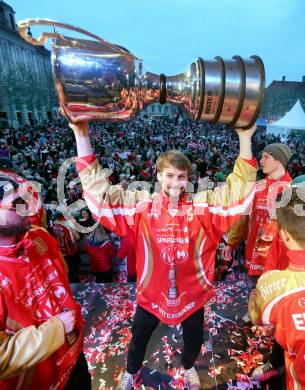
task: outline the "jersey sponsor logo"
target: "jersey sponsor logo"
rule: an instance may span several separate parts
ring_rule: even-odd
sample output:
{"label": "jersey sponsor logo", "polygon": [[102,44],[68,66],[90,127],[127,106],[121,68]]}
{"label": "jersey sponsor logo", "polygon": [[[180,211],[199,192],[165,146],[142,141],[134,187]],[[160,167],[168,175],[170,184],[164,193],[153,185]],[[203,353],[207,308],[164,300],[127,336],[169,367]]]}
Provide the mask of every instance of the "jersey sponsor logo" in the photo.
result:
{"label": "jersey sponsor logo", "polygon": [[55,315],[60,313],[62,310],[62,306],[66,300],[68,295],[66,290],[64,286],[60,283],[55,283],[50,285],[50,286],[47,290],[43,290],[43,286],[39,289],[42,290],[37,292],[38,295],[42,294],[34,305],[33,311],[34,315],[37,320],[45,320]]}
{"label": "jersey sponsor logo", "polygon": [[182,292],[179,297],[175,299],[167,298],[165,294],[163,293],[161,293],[161,297],[162,296],[167,307],[176,307],[181,305],[181,300],[184,295],[186,295],[186,292]]}
{"label": "jersey sponsor logo", "polygon": [[40,237],[36,237],[32,242],[32,244],[36,249],[39,254],[39,255],[43,256],[48,250],[48,246],[45,241],[41,238]]}
{"label": "jersey sponsor logo", "polygon": [[298,303],[301,308],[305,308],[305,297],[301,297],[303,298],[298,299]]}
{"label": "jersey sponsor logo", "polygon": [[186,244],[190,243],[189,242],[189,237],[158,237],[157,239],[157,243],[160,244],[167,243],[172,244],[176,243],[183,244],[187,243]]}
{"label": "jersey sponsor logo", "polygon": [[286,284],[286,278],[284,278],[277,280],[273,281],[266,285],[262,286],[259,288],[263,297],[264,298],[265,298],[274,293],[284,288]]}
{"label": "jersey sponsor logo", "polygon": [[264,268],[262,265],[250,263],[249,267],[251,268],[249,269],[256,270],[260,270]]}
{"label": "jersey sponsor logo", "polygon": [[31,311],[34,319],[40,322],[44,321],[55,315],[56,315],[63,311],[63,305],[68,305],[65,303],[69,296],[68,292],[60,279],[58,271],[52,264],[51,259],[42,259],[40,263],[34,267],[30,273],[26,275],[25,280],[24,288],[21,289],[15,299],[16,304],[23,305],[26,309]]}
{"label": "jersey sponsor logo", "polygon": [[176,313],[172,313],[166,312],[163,308],[159,306],[158,309],[160,313],[164,318],[171,319],[176,319],[182,317],[185,313],[195,307],[195,302],[190,302],[192,303],[187,304],[182,310]]}
{"label": "jersey sponsor logo", "polygon": [[161,254],[161,258],[166,264],[171,265],[177,265],[181,264],[185,261],[186,261],[188,257],[188,253],[186,249],[185,250],[182,246],[176,245],[169,245],[162,250]]}
{"label": "jersey sponsor logo", "polygon": [[166,224],[166,227],[162,227],[162,228],[159,227],[155,229],[159,234],[162,233],[166,234],[177,233],[188,233],[189,229],[188,226],[182,226],[178,224]]}
{"label": "jersey sponsor logo", "polygon": [[297,314],[292,314],[292,318],[296,329],[301,331],[305,331],[305,313],[295,313]]}

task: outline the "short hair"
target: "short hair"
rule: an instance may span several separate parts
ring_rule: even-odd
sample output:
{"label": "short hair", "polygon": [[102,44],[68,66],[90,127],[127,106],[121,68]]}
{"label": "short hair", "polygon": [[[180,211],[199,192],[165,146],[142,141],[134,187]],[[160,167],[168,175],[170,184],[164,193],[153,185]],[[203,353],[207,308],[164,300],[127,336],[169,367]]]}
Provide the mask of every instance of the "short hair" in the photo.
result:
{"label": "short hair", "polygon": [[278,224],[279,228],[287,231],[301,248],[305,250],[305,188],[300,186],[292,186],[285,189],[282,194],[282,199],[290,199],[287,205],[280,207],[276,209],[277,219]]}
{"label": "short hair", "polygon": [[162,172],[165,168],[169,167],[170,165],[177,169],[184,170],[185,170],[189,173],[191,171],[192,167],[190,161],[186,155],[185,156],[182,152],[173,149],[165,152],[161,154],[158,158],[156,163],[158,172]]}
{"label": "short hair", "polygon": [[11,162],[10,158],[5,157],[1,157],[0,160],[0,169],[12,169],[10,170],[14,169],[12,161]]}

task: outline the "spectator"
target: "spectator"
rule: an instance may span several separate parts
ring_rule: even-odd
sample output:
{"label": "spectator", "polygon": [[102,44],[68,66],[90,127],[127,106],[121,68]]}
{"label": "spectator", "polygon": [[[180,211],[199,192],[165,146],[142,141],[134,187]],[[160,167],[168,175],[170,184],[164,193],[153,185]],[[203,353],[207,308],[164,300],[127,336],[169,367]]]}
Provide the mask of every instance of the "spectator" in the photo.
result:
{"label": "spectator", "polygon": [[[252,374],[253,379],[263,382],[269,379],[273,376],[278,375],[278,371],[284,364],[284,352],[280,345],[275,341],[273,345],[269,360],[265,364],[260,366],[256,368]],[[289,265],[288,250],[280,236],[279,232],[274,239],[271,245],[270,250],[267,251],[268,254],[265,265],[264,272],[275,270],[285,270]],[[299,176],[292,181],[292,185],[296,185],[300,188],[305,188],[305,176]]]}
{"label": "spectator", "polygon": [[111,283],[113,281],[113,277],[112,260],[115,256],[115,251],[109,236],[103,227],[97,226],[93,232],[89,234],[87,241],[85,245],[84,251],[88,253],[89,255],[90,271],[94,273],[96,277],[96,282],[100,283],[101,282]]}
{"label": "spectator", "polygon": [[[305,283],[305,218],[302,212],[298,212],[298,210],[304,210],[305,191],[293,186],[291,195],[290,189],[284,190],[285,199],[290,199],[289,203],[285,206],[276,209],[281,238],[288,250],[289,264],[287,269],[280,271],[269,271],[262,276],[258,281],[256,288],[252,293],[249,302],[249,315],[253,323],[266,325],[271,324],[274,328],[274,335],[276,340],[285,351],[286,379],[286,390],[292,390],[305,387],[305,369],[304,358],[305,350],[304,317]],[[266,372],[268,368],[271,372],[272,367],[266,367]]]}
{"label": "spectator", "polygon": [[[224,256],[227,261],[232,257],[232,249],[238,245],[244,239],[246,239],[245,265],[248,271],[250,288],[254,288],[258,278],[262,273],[264,268],[266,257],[266,246],[269,250],[272,241],[276,235],[276,222],[272,220],[272,214],[275,210],[275,202],[277,194],[283,190],[292,180],[287,170],[287,164],[291,156],[291,151],[285,144],[275,143],[265,147],[262,152],[262,157],[260,161],[263,171],[266,176],[264,180],[257,182],[253,204],[250,216],[243,216],[231,229],[228,235],[227,245],[224,251]],[[242,318],[241,325],[243,326],[249,322],[247,314]]]}
{"label": "spectator", "polygon": [[[113,185],[122,182],[125,189],[130,182],[139,180],[148,181],[153,187],[156,181],[156,159],[159,154],[174,147],[178,148],[189,157],[191,163],[197,165],[197,170],[191,175],[190,180],[196,190],[197,186],[196,181],[208,177],[211,183],[220,181],[224,181],[233,168],[234,162],[238,152],[238,144],[232,130],[222,125],[212,125],[208,123],[193,122],[180,118],[177,124],[170,120],[154,121],[144,121],[138,117],[131,121],[123,124],[99,123],[91,123],[90,132],[99,159],[104,168],[108,168],[113,171],[109,178]],[[9,156],[14,164],[14,170],[18,175],[22,175],[25,179],[38,181],[43,186],[40,195],[45,207],[48,211],[48,229],[52,223],[53,213],[49,204],[58,207],[57,188],[57,174],[64,160],[76,153],[74,139],[65,121],[31,127],[27,126],[18,129],[8,128],[3,131],[2,138],[8,146]],[[302,134],[292,134],[286,141],[287,145],[294,150],[293,160],[288,163],[288,169],[294,177],[297,170],[300,174],[305,173],[305,168],[303,163],[305,154],[305,143]],[[80,185],[75,182],[76,174],[75,167],[72,163],[66,170],[64,184],[66,198],[69,205],[82,197]],[[255,155],[268,144],[280,141],[277,136],[266,134],[265,128],[261,127],[257,131],[253,139],[253,147]],[[120,156],[129,156],[124,161]],[[68,191],[72,185],[72,192]],[[18,165],[19,171],[15,170]]]}
{"label": "spectator", "polygon": [[[45,359],[40,361],[42,356],[37,356],[37,364],[20,375],[0,381],[0,388],[12,390],[26,388],[32,390],[42,388],[73,389],[79,386],[83,389],[90,389],[91,387],[87,364],[82,350],[83,342],[83,320],[81,316],[79,305],[74,300],[65,272],[62,258],[56,240],[43,229],[39,227],[32,228],[27,218],[21,215],[25,204],[18,191],[19,184],[9,177],[3,175],[0,179],[0,255],[1,272],[0,277],[0,332],[11,335],[22,329],[33,325],[38,328],[44,323],[61,312],[74,310],[75,314],[75,325],[72,332],[67,334],[64,344],[60,347],[60,340],[52,340],[58,348]],[[26,360],[26,352],[23,350],[22,358]],[[62,340],[63,328],[58,337]],[[32,330],[32,335],[39,333]],[[32,351],[28,351],[29,357]],[[56,363],[60,360],[61,364]]]}
{"label": "spectator", "polygon": [[4,139],[0,139],[0,157],[8,158],[9,156],[9,152],[8,145],[7,145],[5,140]]}
{"label": "spectator", "polygon": [[[179,151],[171,151],[159,156],[157,163],[161,192],[151,195],[146,191],[125,192],[120,186],[111,187],[93,152],[90,142],[87,122],[76,125],[70,125],[75,134],[78,150],[80,175],[88,206],[96,219],[104,226],[121,236],[129,235],[136,242],[137,266],[137,306],[127,360],[127,370],[122,377],[119,389],[130,390],[134,384],[134,375],[141,369],[148,341],[160,321],[173,325],[182,324],[184,344],[182,356],[182,363],[185,370],[186,384],[193,390],[200,389],[200,381],[194,365],[202,345],[204,312],[203,307],[213,292],[213,265],[217,243],[226,230],[232,225],[246,208],[247,202],[251,200],[248,192],[251,188],[256,175],[256,170],[252,165],[251,138],[256,126],[247,131],[239,130],[240,154],[233,173],[227,180],[227,185],[214,192],[203,191],[190,198],[185,192],[189,172],[191,168],[190,161]],[[204,272],[198,274],[201,266]],[[234,206],[239,203],[238,211]],[[235,188],[236,183],[241,184]]]}
{"label": "spectator", "polygon": [[65,259],[68,266],[69,272],[69,281],[72,283],[77,283],[79,279],[79,264],[80,262],[78,254],[78,249],[77,242],[79,239],[79,235],[77,231],[72,227],[61,212],[57,211],[56,219],[52,227],[52,231],[54,235],[57,239],[60,250]]}

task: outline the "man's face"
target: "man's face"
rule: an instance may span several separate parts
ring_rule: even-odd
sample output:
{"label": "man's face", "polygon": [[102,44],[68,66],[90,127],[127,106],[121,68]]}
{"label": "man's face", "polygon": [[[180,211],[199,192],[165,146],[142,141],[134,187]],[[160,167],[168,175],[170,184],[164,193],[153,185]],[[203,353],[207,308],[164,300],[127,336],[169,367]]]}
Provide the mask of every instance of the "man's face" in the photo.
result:
{"label": "man's face", "polygon": [[182,196],[185,191],[186,186],[188,181],[188,174],[187,170],[181,170],[169,165],[168,167],[164,168],[162,172],[158,173],[158,179],[161,183],[162,192],[166,195],[173,198],[177,198]]}
{"label": "man's face", "polygon": [[281,162],[277,160],[272,156],[269,153],[263,152],[262,155],[260,162],[263,172],[265,175],[269,175],[273,173],[277,170],[282,167],[282,166]]}
{"label": "man's face", "polygon": [[21,234],[26,233],[30,229],[31,225],[29,221],[28,217],[22,215],[22,211],[26,207],[23,200],[19,197],[17,189],[12,193],[11,191],[6,194],[0,202],[0,235],[7,237],[12,237]]}

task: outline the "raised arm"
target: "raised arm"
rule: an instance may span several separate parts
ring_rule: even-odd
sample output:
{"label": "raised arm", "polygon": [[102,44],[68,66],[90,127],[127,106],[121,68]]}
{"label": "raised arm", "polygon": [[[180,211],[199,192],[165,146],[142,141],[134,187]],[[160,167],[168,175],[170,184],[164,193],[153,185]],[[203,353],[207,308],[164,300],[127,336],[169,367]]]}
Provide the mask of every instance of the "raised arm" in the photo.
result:
{"label": "raised arm", "polygon": [[128,231],[135,223],[135,214],[144,207],[141,203],[145,202],[149,197],[149,191],[125,191],[118,185],[111,185],[108,179],[109,173],[109,169],[101,169],[100,165],[94,154],[91,144],[88,131],[88,124],[83,122],[75,125],[69,124],[74,132],[77,145],[77,150],[78,156],[77,167],[83,188],[85,200],[91,212],[96,220],[108,229],[121,236],[126,235]]}
{"label": "raised arm", "polygon": [[93,149],[90,141],[88,123],[86,122],[80,122],[82,123],[74,124],[70,124],[70,126],[74,133],[77,147],[77,153],[78,157],[83,157],[91,155],[93,155]]}
{"label": "raised arm", "polygon": [[239,139],[239,150],[240,148],[239,155],[240,157],[246,160],[251,160],[253,156],[252,153],[252,146],[251,142],[252,138],[253,135],[256,130],[257,125],[253,125],[249,130],[240,129],[236,129]]}
{"label": "raised arm", "polygon": [[[251,129],[247,130],[236,129],[239,138],[240,148],[240,152],[234,167],[233,173],[227,177],[226,184],[220,187],[216,187],[213,191],[206,191],[199,193],[194,202],[195,210],[199,215],[210,215],[210,222],[216,230],[222,233],[226,232],[251,206],[254,192],[257,168],[256,162],[252,156],[251,142],[252,136],[257,128],[254,125]],[[204,223],[208,218],[203,218]]]}

